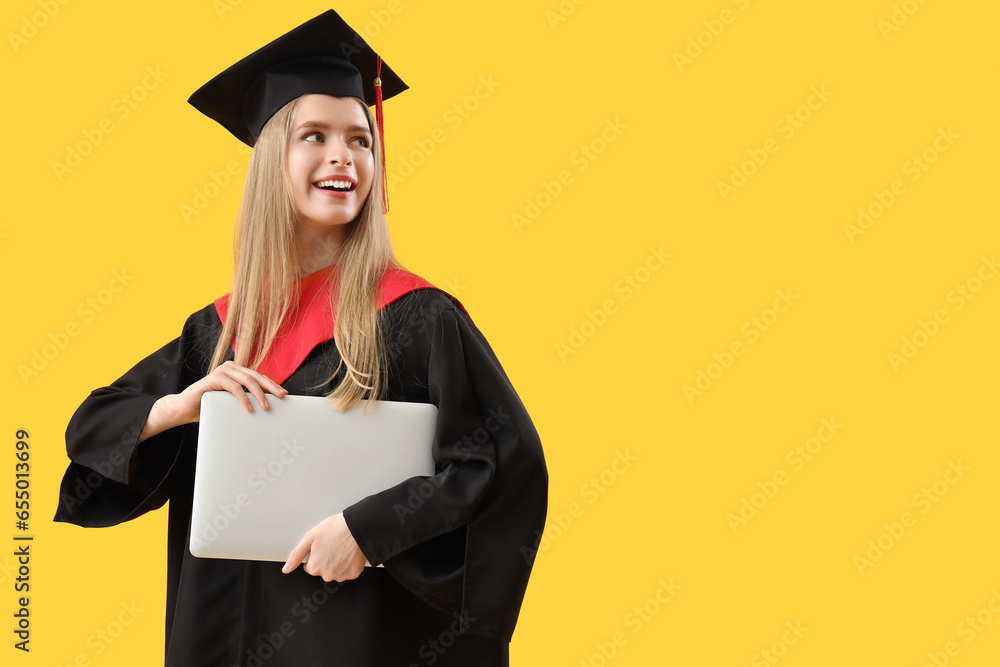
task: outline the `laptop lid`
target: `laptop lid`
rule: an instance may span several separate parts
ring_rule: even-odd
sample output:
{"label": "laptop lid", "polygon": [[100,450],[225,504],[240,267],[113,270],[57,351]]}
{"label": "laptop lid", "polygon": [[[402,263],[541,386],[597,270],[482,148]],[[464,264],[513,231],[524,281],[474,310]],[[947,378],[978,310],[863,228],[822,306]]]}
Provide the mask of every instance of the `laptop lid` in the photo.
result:
{"label": "laptop lid", "polygon": [[267,395],[269,410],[262,409],[252,394],[246,392],[254,411],[249,413],[231,393],[212,390],[202,395],[190,540],[190,550],[194,556],[283,562],[309,529],[365,497],[415,476],[430,476],[436,473],[431,451],[437,413],[436,405],[421,403],[380,401],[367,413],[361,412],[366,400],[343,413],[331,406],[321,396]]}

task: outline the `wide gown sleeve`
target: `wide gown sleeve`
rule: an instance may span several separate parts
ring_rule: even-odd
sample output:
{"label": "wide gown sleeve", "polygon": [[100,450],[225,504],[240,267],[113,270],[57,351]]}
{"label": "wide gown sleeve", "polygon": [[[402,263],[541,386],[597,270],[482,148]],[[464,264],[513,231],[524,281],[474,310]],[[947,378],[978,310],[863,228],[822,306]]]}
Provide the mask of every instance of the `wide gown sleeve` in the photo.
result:
{"label": "wide gown sleeve", "polygon": [[539,437],[519,397],[485,338],[466,314],[450,306],[424,318],[428,344],[426,379],[429,399],[439,410],[432,450],[437,472],[433,477],[415,477],[344,509],[344,517],[363,553],[373,564],[382,563],[396,579],[435,608],[462,615],[470,633],[510,641],[522,601],[546,514],[548,476]]}
{"label": "wide gown sleeve", "polygon": [[109,386],[93,390],[75,412],[66,429],[66,444],[70,462],[61,484],[59,501],[54,520],[89,527],[106,527],[132,519],[162,506],[169,497],[171,474],[185,438],[193,435],[189,424],[173,428],[136,443],[154,402],[164,395],[179,392],[203,375],[202,370],[206,360],[205,335],[210,328],[202,310],[187,319],[181,335],[138,363]]}

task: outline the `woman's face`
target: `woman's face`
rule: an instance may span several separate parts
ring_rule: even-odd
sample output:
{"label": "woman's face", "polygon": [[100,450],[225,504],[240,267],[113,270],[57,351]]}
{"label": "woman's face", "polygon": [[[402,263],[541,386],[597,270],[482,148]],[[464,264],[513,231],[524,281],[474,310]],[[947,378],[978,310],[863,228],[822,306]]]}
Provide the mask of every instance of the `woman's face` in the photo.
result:
{"label": "woman's face", "polygon": [[300,98],[293,112],[292,129],[286,155],[288,172],[296,208],[304,224],[321,233],[325,227],[347,224],[355,219],[370,193],[374,177],[374,159],[372,141],[367,119],[357,99],[346,97],[335,97],[323,94],[309,94]]}

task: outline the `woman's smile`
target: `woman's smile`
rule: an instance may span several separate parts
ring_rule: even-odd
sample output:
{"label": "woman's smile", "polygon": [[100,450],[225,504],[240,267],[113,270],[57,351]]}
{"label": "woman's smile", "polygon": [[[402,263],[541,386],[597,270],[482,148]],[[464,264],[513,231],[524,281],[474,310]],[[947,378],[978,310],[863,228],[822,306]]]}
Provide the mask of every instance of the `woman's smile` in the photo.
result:
{"label": "woman's smile", "polygon": [[333,176],[313,183],[313,186],[319,190],[322,195],[333,197],[347,199],[354,195],[357,188],[357,184],[355,180],[347,176]]}

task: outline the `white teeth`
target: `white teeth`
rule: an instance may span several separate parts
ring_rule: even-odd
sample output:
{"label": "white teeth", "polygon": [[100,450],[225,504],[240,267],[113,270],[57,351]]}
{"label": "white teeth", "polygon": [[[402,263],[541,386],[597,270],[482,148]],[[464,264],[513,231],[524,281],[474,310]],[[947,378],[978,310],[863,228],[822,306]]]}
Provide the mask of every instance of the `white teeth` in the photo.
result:
{"label": "white teeth", "polygon": [[315,183],[319,187],[331,187],[341,189],[350,189],[353,185],[350,181],[342,180],[326,180]]}

